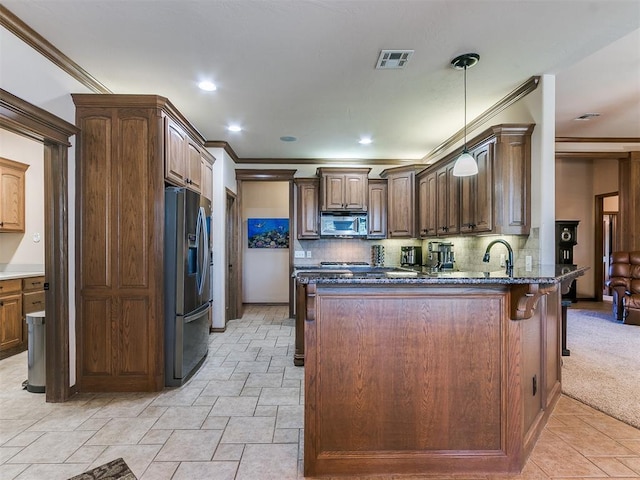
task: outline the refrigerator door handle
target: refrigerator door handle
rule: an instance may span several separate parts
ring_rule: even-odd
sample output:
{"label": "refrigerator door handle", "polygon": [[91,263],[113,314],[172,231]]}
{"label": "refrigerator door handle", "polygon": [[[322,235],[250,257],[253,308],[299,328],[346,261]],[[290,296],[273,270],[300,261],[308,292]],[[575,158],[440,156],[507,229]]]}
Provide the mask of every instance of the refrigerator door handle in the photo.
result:
{"label": "refrigerator door handle", "polygon": [[206,226],[205,211],[203,207],[199,207],[196,229],[196,240],[197,250],[196,254],[197,258],[196,275],[197,285],[199,294],[202,295],[207,274],[208,264],[208,236]]}

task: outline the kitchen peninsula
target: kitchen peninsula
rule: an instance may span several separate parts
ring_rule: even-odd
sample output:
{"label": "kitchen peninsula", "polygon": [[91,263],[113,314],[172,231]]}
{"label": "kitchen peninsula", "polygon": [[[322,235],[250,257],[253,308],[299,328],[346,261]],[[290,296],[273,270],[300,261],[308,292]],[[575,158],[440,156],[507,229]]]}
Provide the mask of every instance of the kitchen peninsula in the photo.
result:
{"label": "kitchen peninsula", "polygon": [[550,265],[529,271],[515,270],[510,276],[503,272],[456,272],[429,274],[398,269],[330,272],[301,272],[297,274],[300,313],[304,323],[305,396],[304,475],[385,474],[520,472],[561,393],[560,338],[561,294],[586,268]]}

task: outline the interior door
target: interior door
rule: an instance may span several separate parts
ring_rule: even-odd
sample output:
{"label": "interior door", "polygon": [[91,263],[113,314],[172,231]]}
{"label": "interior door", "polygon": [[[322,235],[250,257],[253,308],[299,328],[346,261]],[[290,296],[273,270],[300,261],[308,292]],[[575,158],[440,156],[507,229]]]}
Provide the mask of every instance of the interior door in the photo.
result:
{"label": "interior door", "polygon": [[239,314],[238,305],[237,270],[238,261],[237,234],[237,206],[236,197],[231,191],[227,190],[226,195],[226,221],[225,244],[227,268],[225,272],[225,283],[226,287],[225,302],[225,323],[232,319],[238,318]]}

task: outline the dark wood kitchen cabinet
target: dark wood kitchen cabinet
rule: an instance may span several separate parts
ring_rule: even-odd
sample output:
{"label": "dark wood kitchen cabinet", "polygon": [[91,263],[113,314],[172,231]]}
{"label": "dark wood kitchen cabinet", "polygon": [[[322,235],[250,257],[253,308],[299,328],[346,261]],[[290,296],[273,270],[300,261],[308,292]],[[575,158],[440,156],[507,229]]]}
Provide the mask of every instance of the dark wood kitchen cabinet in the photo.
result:
{"label": "dark wood kitchen cabinet", "polygon": [[416,222],[415,177],[416,173],[416,165],[411,165],[384,170],[381,174],[382,177],[387,179],[388,197],[388,238],[415,238]]}
{"label": "dark wood kitchen cabinet", "polygon": [[452,175],[453,164],[461,152],[461,148],[418,174],[418,204],[420,237],[434,236],[432,218],[436,218],[437,235],[492,233],[504,235],[527,235],[530,229],[531,135],[535,125],[529,124],[502,124],[491,127],[468,143],[470,153],[477,159],[479,172],[477,176],[457,178]]}
{"label": "dark wood kitchen cabinet", "polygon": [[169,117],[165,117],[165,124],[166,153],[165,164],[165,179],[174,185],[179,186],[184,186],[189,189],[200,193],[202,189],[202,169],[203,149],[189,137],[185,130],[180,124]]}
{"label": "dark wood kitchen cabinet", "polygon": [[437,170],[436,177],[436,211],[437,235],[450,235],[459,233],[459,178],[453,175],[454,162],[449,162]]}
{"label": "dark wood kitchen cabinet", "polygon": [[321,200],[320,211],[367,211],[368,175],[370,168],[341,168],[323,167],[317,169],[317,174],[320,178],[320,196]]}
{"label": "dark wood kitchen cabinet", "polygon": [[474,148],[469,152],[474,158],[478,166],[478,174],[460,178],[460,233],[481,233],[490,232],[493,227],[493,161],[496,139],[491,139]]}
{"label": "dark wood kitchen cabinet", "polygon": [[320,179],[316,178],[297,178],[293,180],[297,189],[297,239],[316,239],[320,238],[319,221],[318,195]]}
{"label": "dark wood kitchen cabinet", "polygon": [[437,171],[433,171],[427,172],[426,170],[419,173],[417,177],[418,189],[418,223],[419,235],[421,238],[437,236],[437,224]]}
{"label": "dark wood kitchen cabinet", "polygon": [[388,197],[387,188],[387,180],[383,179],[370,179],[368,186],[369,192],[368,196],[369,200],[368,219],[368,231],[367,238],[372,239],[381,239],[387,237],[387,201]]}
{"label": "dark wood kitchen cabinet", "polygon": [[76,279],[77,388],[79,392],[104,391],[158,391],[164,387],[164,280],[163,276],[165,164],[174,166],[168,170],[180,170],[173,162],[172,155],[185,161],[189,153],[188,141],[194,142],[203,153],[204,139],[188,123],[166,98],[153,95],[116,95],[78,94],[72,96],[76,106],[76,123],[80,129],[77,145],[76,201],[77,205],[76,246]]}

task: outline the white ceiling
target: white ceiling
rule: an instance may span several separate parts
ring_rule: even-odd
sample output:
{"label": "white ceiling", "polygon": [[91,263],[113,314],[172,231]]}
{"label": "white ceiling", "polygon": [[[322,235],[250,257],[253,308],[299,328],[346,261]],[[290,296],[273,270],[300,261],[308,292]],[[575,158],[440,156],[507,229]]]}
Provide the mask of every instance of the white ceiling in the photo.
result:
{"label": "white ceiling", "polygon": [[[113,92],[165,95],[209,141],[227,141],[240,158],[319,158],[420,159],[463,127],[463,73],[450,67],[452,57],[473,51],[481,55],[480,63],[468,71],[468,120],[475,118],[534,75],[556,74],[556,135],[576,137],[640,137],[640,1],[600,0],[487,0],[134,0],[2,0],[3,5]],[[381,49],[412,49],[416,51],[404,70],[374,70]],[[201,92],[196,85],[202,79],[210,79],[219,86],[216,92]],[[602,114],[589,122],[572,119],[589,111]],[[225,129],[231,123],[240,123],[245,131],[233,134]],[[371,135],[373,144],[365,146],[357,144],[361,135]],[[278,139],[286,134],[299,139],[288,144]]]}

